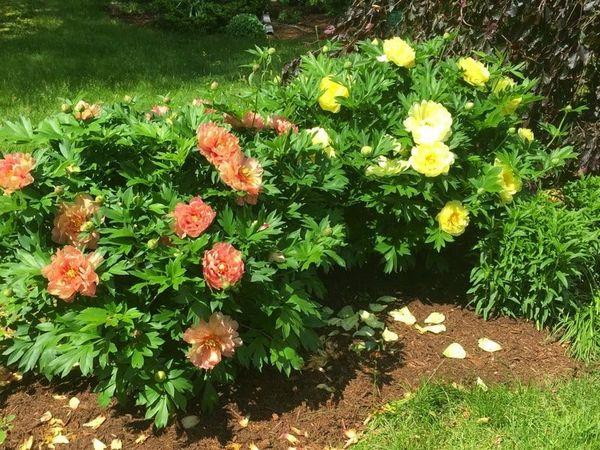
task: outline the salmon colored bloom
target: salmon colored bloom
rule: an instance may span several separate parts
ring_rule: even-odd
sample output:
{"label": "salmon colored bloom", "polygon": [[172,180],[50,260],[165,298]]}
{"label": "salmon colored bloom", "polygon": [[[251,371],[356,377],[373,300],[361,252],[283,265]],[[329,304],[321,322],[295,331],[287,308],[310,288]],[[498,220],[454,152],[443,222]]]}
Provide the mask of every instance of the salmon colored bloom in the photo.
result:
{"label": "salmon colored bloom", "polygon": [[242,119],[242,123],[245,128],[261,130],[265,127],[265,122],[261,116],[255,112],[249,111],[244,114]]}
{"label": "salmon colored bloom", "polygon": [[262,180],[263,170],[259,162],[254,158],[242,157],[242,158],[228,162],[222,164],[219,168],[220,177],[223,182],[235,190],[245,192],[252,196],[257,196],[262,189]]}
{"label": "salmon colored bloom", "polygon": [[58,212],[54,220],[54,227],[52,231],[52,240],[57,243],[62,244],[66,244],[93,249],[97,248],[97,243],[99,236],[97,232],[93,230],[86,235],[80,236],[82,232],[88,231],[91,224],[90,220],[99,211],[99,206],[88,194],[80,194],[75,197],[74,203],[64,203],[60,205]]}
{"label": "salmon colored bloom", "polygon": [[267,125],[275,130],[278,135],[286,134],[291,131],[296,134],[297,134],[299,130],[297,125],[293,124],[293,123],[283,116],[277,115],[278,116],[273,116],[268,119]]}
{"label": "salmon colored bloom", "polygon": [[211,224],[216,216],[216,213],[208,204],[204,203],[200,197],[193,197],[188,204],[184,203],[178,203],[175,208],[172,214],[174,218],[173,227],[174,232],[181,238],[190,237],[195,238],[201,235]]}
{"label": "salmon colored bloom", "polygon": [[99,278],[94,269],[99,265],[99,257],[95,254],[86,255],[76,248],[72,246],[66,246],[58,250],[51,258],[51,263],[42,269],[42,275],[48,279],[48,292],[52,295],[56,296],[68,302],[72,302],[76,294],[93,297],[96,291],[96,287],[99,282]]}
{"label": "salmon colored bloom", "polygon": [[101,106],[97,104],[90,104],[82,100],[81,100],[74,106],[74,116],[77,120],[86,121],[91,120],[100,116],[102,111]]}
{"label": "salmon colored bloom", "polygon": [[170,108],[166,105],[154,105],[151,110],[152,113],[156,116],[163,116],[167,114],[169,112]]}
{"label": "salmon colored bloom", "polygon": [[9,153],[4,156],[4,158],[0,159],[0,187],[4,190],[4,194],[8,195],[15,191],[31,184],[34,180],[31,172],[37,162],[35,160],[31,155],[23,153]]}
{"label": "salmon colored bloom", "polygon": [[209,122],[200,125],[197,131],[198,146],[200,153],[206,157],[211,163],[218,166],[223,163],[239,159],[242,155],[239,143],[238,138],[226,129],[217,125],[213,122]]}
{"label": "salmon colored bloom", "polygon": [[189,328],[185,332],[183,336],[184,341],[192,345],[188,357],[193,364],[199,368],[206,370],[210,370],[220,363],[223,356],[230,357],[234,355],[236,347],[242,346],[242,341],[237,331],[238,327],[238,323],[230,317],[218,312],[211,315],[207,323],[201,319],[200,323]]}
{"label": "salmon colored bloom", "polygon": [[244,273],[244,264],[241,252],[228,243],[215,243],[211,250],[205,251],[203,258],[203,271],[204,279],[211,288],[218,289],[226,289],[239,281],[242,277]]}

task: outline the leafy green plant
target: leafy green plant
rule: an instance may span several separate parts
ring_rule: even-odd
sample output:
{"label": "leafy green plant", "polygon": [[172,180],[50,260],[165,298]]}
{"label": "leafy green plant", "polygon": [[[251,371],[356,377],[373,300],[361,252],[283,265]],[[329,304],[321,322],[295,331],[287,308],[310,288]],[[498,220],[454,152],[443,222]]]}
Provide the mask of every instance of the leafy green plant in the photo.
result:
{"label": "leafy green plant", "polygon": [[0,444],[3,444],[5,441],[8,433],[12,428],[12,422],[16,416],[12,415],[6,415],[8,416],[4,416],[0,417]]}
{"label": "leafy green plant", "polygon": [[600,230],[583,210],[569,210],[559,203],[549,201],[546,194],[542,193],[536,197],[518,204],[503,221],[498,221],[488,236],[481,239],[476,247],[480,255],[479,262],[471,273],[471,287],[469,291],[476,310],[486,318],[496,312],[512,316],[523,316],[534,320],[538,326],[554,325],[561,316],[575,313],[582,301],[589,301],[592,291],[598,283],[598,269],[600,262]]}
{"label": "leafy green plant", "polygon": [[225,30],[229,34],[233,36],[238,36],[259,37],[265,35],[265,28],[256,15],[244,13],[235,15],[229,22]]}
{"label": "leafy green plant", "polygon": [[587,362],[592,362],[600,360],[600,295],[596,294],[590,302],[579,305],[573,312],[568,315],[561,317],[556,328],[556,332],[560,337],[561,342],[569,344],[569,352],[576,357]]}

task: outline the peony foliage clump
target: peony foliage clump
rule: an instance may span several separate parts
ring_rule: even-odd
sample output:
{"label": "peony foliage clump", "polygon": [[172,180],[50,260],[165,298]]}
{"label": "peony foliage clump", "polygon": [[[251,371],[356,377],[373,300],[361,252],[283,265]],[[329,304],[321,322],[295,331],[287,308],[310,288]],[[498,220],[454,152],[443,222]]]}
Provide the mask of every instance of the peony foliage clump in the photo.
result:
{"label": "peony foliage clump", "polygon": [[[416,44],[396,38],[386,41],[359,42],[354,53],[332,55],[336,48],[303,58],[298,75],[286,84],[270,72],[271,49],[257,49],[247,92],[234,96],[213,91],[212,98],[197,99],[188,105],[159,104],[146,111],[130,98],[110,106],[77,101],[35,126],[26,119],[0,127],[4,157],[0,160],[1,216],[3,357],[10,366],[52,377],[70,375],[95,376],[101,402],[135,400],[159,426],[165,426],[172,411],[185,408],[190,395],[199,395],[205,408],[217,402],[217,385],[233,381],[239,369],[272,366],[287,374],[303,367],[304,355],[320,346],[318,330],[328,319],[322,273],[336,267],[365,264],[374,255],[381,256],[385,271],[402,270],[422,252],[438,252],[447,245],[470,245],[509,212],[513,198],[555,171],[573,154],[571,147],[555,144],[562,130],[547,124],[541,130],[550,135],[550,145],[543,145],[521,116],[537,98],[532,92],[535,83],[497,55],[445,56],[443,38]],[[380,324],[367,313],[357,318]]]}

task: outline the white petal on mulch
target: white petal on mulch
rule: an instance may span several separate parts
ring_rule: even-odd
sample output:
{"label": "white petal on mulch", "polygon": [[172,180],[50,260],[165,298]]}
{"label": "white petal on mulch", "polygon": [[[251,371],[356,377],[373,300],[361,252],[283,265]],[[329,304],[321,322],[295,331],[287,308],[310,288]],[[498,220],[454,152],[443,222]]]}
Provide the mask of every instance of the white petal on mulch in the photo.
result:
{"label": "white petal on mulch", "polygon": [[443,355],[449,358],[456,359],[464,359],[467,355],[465,350],[464,349],[460,344],[456,343],[452,343],[444,350]]}
{"label": "white petal on mulch", "polygon": [[77,409],[80,404],[80,400],[76,397],[72,397],[69,401],[69,408],[73,410]]}
{"label": "white petal on mulch", "polygon": [[240,427],[245,428],[248,426],[249,422],[249,417],[245,417],[238,421]]}
{"label": "white petal on mulch", "polygon": [[119,439],[113,439],[111,442],[110,446],[111,450],[121,450],[122,448],[122,441]]}
{"label": "white petal on mulch", "polygon": [[52,418],[52,414],[50,411],[46,411],[40,418],[40,422],[47,422]]}
{"label": "white petal on mulch", "polygon": [[250,443],[248,446],[249,450],[260,450],[254,443]]}
{"label": "white petal on mulch", "polygon": [[399,337],[396,333],[392,331],[387,328],[386,327],[382,333],[382,337],[385,342],[393,342],[398,341]]}
{"label": "white petal on mulch", "polygon": [[147,434],[141,433],[138,437],[134,442],[136,444],[144,443],[148,438],[149,437]]}
{"label": "white petal on mulch", "polygon": [[429,324],[440,324],[444,322],[445,320],[445,316],[443,313],[435,312],[431,312],[424,321],[424,323]]}
{"label": "white petal on mulch", "polygon": [[495,352],[501,350],[502,348],[498,343],[494,341],[487,338],[482,338],[478,340],[478,344],[479,348],[487,352]]}
{"label": "white petal on mulch", "polygon": [[56,445],[57,444],[69,444],[69,439],[65,436],[61,434],[59,434],[53,438],[51,443]]}
{"label": "white petal on mulch", "polygon": [[424,327],[419,326],[421,325],[416,324],[415,327],[419,333],[424,334],[428,332],[430,332],[434,334],[439,334],[446,331],[446,326],[443,324],[432,325],[428,325]]}
{"label": "white petal on mulch", "polygon": [[18,450],[31,450],[31,447],[32,449],[34,439],[32,435],[31,434],[18,448]]}
{"label": "white petal on mulch", "polygon": [[401,322],[408,325],[412,325],[416,323],[416,319],[414,315],[409,311],[408,307],[404,307],[398,310],[393,310],[388,313],[392,318],[395,321]]}
{"label": "white petal on mulch", "polygon": [[194,415],[184,417],[181,421],[184,429],[189,429],[194,427],[200,423],[200,420],[198,416]]}
{"label": "white petal on mulch", "polygon": [[104,450],[107,448],[106,444],[96,438],[95,437],[92,441],[93,447],[94,450]]}
{"label": "white petal on mulch", "polygon": [[488,387],[483,380],[479,377],[477,377],[476,382],[476,386],[477,386],[483,390],[483,391],[487,391],[488,389]]}
{"label": "white petal on mulch", "polygon": [[52,399],[59,400],[66,400],[68,396],[60,394],[55,394],[51,396],[54,398]]}
{"label": "white petal on mulch", "polygon": [[298,438],[294,435],[289,433],[285,433],[281,435],[281,438],[287,440],[290,444],[295,445],[299,443],[300,442]]}
{"label": "white petal on mulch", "polygon": [[97,429],[106,421],[106,417],[101,415],[88,422],[83,424],[84,427],[89,427],[93,429]]}

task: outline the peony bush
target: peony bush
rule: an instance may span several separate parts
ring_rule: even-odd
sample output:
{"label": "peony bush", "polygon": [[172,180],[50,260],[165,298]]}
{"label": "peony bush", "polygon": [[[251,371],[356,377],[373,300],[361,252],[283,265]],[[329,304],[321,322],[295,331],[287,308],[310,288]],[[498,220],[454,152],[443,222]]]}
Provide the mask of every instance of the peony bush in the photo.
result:
{"label": "peony bush", "polygon": [[174,410],[185,409],[190,395],[198,395],[206,409],[216,402],[218,385],[233,381],[240,368],[262,369],[270,365],[287,374],[303,367],[303,355],[319,347],[318,327],[352,318],[346,330],[364,330],[360,323],[380,325],[369,312],[333,317],[323,303],[325,289],[319,275],[330,268],[366,264],[374,254],[382,258],[386,272],[407,268],[419,254],[434,254],[442,262],[441,248],[454,242],[467,250],[510,210],[513,198],[553,174],[574,153],[570,147],[557,145],[563,131],[546,123],[540,129],[550,137],[545,146],[521,116],[537,98],[531,91],[535,84],[499,55],[446,56],[444,38],[416,44],[395,37],[385,41],[360,42],[354,53],[342,54],[332,45],[304,57],[296,77],[283,83],[269,68],[273,49],[257,49],[247,90],[234,97],[214,89],[210,98],[198,98],[188,105],[159,104],[143,109],[130,97],[110,106],[77,100],[35,126],[26,119],[0,127],[0,142],[5,149],[0,168],[1,253],[3,356],[6,363],[23,371],[34,371],[49,377],[94,376],[101,402],[135,400],[161,428]]}

